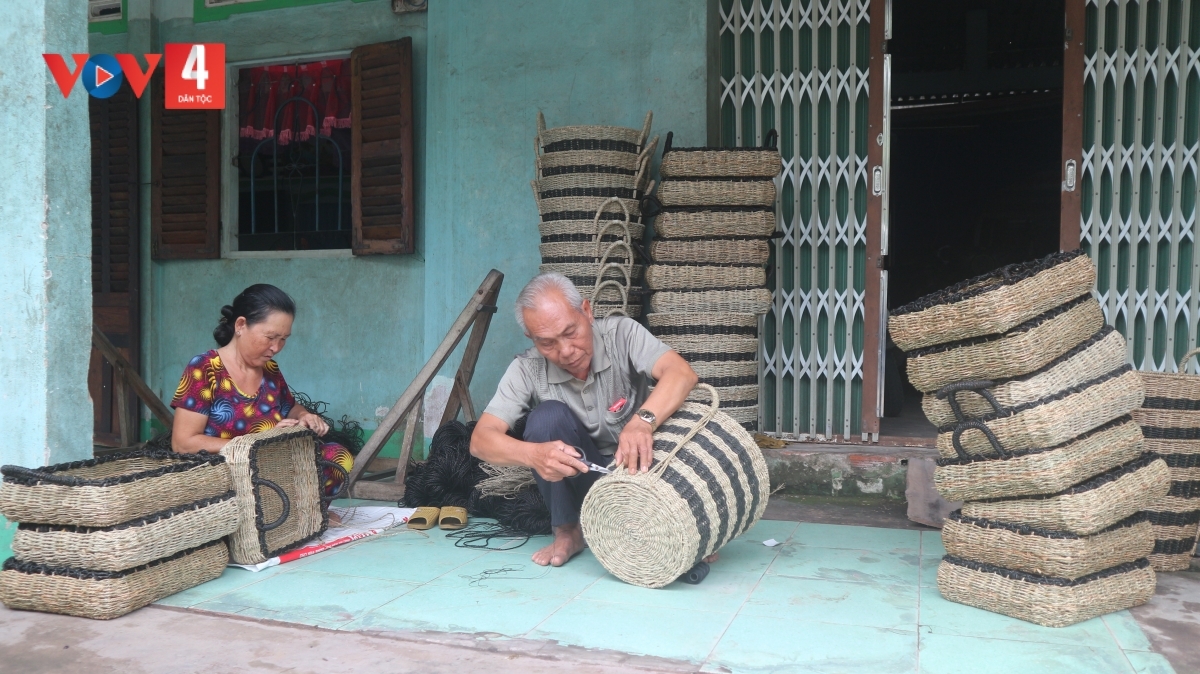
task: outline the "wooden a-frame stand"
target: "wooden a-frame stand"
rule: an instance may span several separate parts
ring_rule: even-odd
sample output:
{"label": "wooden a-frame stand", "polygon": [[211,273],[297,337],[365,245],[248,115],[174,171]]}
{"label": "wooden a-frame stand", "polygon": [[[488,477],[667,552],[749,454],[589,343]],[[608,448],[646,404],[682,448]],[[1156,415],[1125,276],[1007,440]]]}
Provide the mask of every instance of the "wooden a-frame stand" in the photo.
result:
{"label": "wooden a-frame stand", "polygon": [[[488,274],[433,354],[390,410],[358,455],[347,482],[348,492],[351,497],[371,500],[398,501],[405,493],[405,477],[417,431],[419,417],[423,414],[424,393],[431,382],[470,327],[471,333],[438,427],[457,417],[461,409],[467,422],[477,418],[470,397],[469,387],[492,317],[497,309],[496,303],[504,275],[493,268]],[[397,468],[367,473],[372,461],[403,420],[405,425]]]}

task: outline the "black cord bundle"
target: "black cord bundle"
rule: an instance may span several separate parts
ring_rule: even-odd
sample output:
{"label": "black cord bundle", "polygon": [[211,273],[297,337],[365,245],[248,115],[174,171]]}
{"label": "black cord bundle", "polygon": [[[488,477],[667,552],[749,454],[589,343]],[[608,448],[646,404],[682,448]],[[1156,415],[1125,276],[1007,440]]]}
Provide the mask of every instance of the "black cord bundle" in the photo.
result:
{"label": "black cord bundle", "polygon": [[331,442],[339,444],[348,449],[352,456],[356,456],[365,444],[364,433],[360,423],[344,415],[336,422],[326,415],[328,403],[321,401],[314,401],[307,394],[291,389],[296,402],[310,412],[322,418],[329,427],[329,431],[321,438],[321,442]]}

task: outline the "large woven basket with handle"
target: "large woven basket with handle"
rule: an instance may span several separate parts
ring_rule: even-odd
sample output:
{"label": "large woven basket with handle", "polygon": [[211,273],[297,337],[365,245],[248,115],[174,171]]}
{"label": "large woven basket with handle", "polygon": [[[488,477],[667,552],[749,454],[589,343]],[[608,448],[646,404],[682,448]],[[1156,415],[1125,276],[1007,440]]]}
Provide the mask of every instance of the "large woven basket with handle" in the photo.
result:
{"label": "large woven basket with handle", "polygon": [[537,116],[537,126],[536,147],[546,154],[555,154],[565,152],[619,152],[636,155],[640,154],[648,139],[654,114],[650,111],[645,115],[643,129],[600,125],[576,125],[547,128],[544,115],[539,112]]}
{"label": "large woven basket with handle", "polygon": [[763,287],[733,290],[656,291],[650,297],[650,311],[661,313],[698,313],[703,312],[726,313],[759,314],[766,313],[771,307],[771,292]]}
{"label": "large woven basket with handle", "polygon": [[345,471],[339,465],[319,458],[316,437],[308,428],[290,426],[242,436],[231,440],[222,450],[231,471],[239,510],[239,527],[230,537],[230,556],[236,564],[257,564],[303,544],[325,530],[328,521],[327,504],[338,495],[322,498],[320,468],[328,468],[341,472],[345,483]]}
{"label": "large woven basket with handle", "polygon": [[656,196],[664,207],[726,206],[739,207],[769,207],[775,204],[777,192],[774,180],[757,178],[733,179],[691,178],[685,179],[678,178],[663,181]]}
{"label": "large woven basket with handle", "polygon": [[1037,261],[1009,265],[962,282],[891,311],[888,320],[889,336],[902,350],[909,351],[937,344],[1004,332],[1089,291],[1096,281],[1095,264],[1080,250],[1052,254]]}
{"label": "large woven basket with handle", "polygon": [[19,561],[14,557],[6,560],[0,573],[0,600],[11,609],[57,613],[96,619],[110,619],[118,617],[168,596],[219,577],[229,560],[226,543],[219,539],[134,568],[115,572],[52,566]]}
{"label": "large woven basket with handle", "polygon": [[35,469],[7,465],[0,469],[4,481],[0,485],[0,513],[10,521],[90,527],[107,527],[150,515],[163,510],[222,495],[230,490],[230,474],[223,457],[215,454],[180,454],[162,450],[134,450],[89,460],[58,464]]}
{"label": "large woven basket with handle", "polygon": [[655,432],[653,467],[648,472],[631,474],[622,467],[599,479],[585,497],[580,518],[584,536],[596,557],[608,571],[625,582],[649,588],[663,587],[752,527],[764,512],[770,492],[767,466],[753,438],[737,422],[718,410],[719,399],[714,389],[700,384],[711,396],[710,404],[686,403]]}
{"label": "large woven basket with handle", "polygon": [[769,259],[770,245],[766,239],[734,238],[680,241],[676,240],[655,240],[650,245],[650,257],[657,263],[710,264],[727,264],[734,263],[743,264],[766,265]]}
{"label": "large woven basket with handle", "polygon": [[968,605],[1050,627],[1062,627],[1098,616],[1143,604],[1153,596],[1156,584],[1155,574],[1146,559],[1122,564],[1072,580],[1026,573],[947,555],[938,567],[937,582],[939,591],[947,600]]}
{"label": "large woven basket with handle", "polygon": [[737,313],[708,312],[704,313],[647,313],[647,324],[651,333],[661,338],[676,336],[680,338],[703,338],[712,335],[751,337],[757,339],[759,315],[751,313]]}
{"label": "large woven basket with handle", "polygon": [[776,217],[773,207],[737,208],[702,207],[665,208],[655,219],[655,236],[660,239],[671,240],[693,240],[717,238],[768,238],[776,232]]}
{"label": "large woven basket with handle", "polygon": [[782,169],[782,160],[778,148],[778,133],[773,128],[767,132],[762,147],[703,147],[681,148],[673,147],[673,132],[668,132],[664,148],[660,171],[663,178],[706,177],[776,177]]}

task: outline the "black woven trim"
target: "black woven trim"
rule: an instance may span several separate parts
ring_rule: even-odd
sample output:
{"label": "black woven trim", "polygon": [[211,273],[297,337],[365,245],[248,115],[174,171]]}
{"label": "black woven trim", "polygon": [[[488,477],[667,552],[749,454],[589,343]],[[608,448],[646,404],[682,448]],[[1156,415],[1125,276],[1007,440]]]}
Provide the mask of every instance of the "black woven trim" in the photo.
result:
{"label": "black woven trim", "polygon": [[[570,264],[574,263],[591,264],[599,264],[600,258],[590,256],[568,256],[546,257],[541,258],[541,264]],[[618,255],[613,255],[607,258],[607,262],[623,264],[627,261],[628,257],[625,253]]]}
{"label": "black woven trim", "polygon": [[[1014,458],[1054,451],[1083,440],[1093,435],[1104,432],[1116,427],[1133,421],[1132,415],[1125,415],[1099,426],[1088,432],[1070,439],[1062,443],[1049,447],[1023,450],[1009,451],[1010,458]],[[1002,460],[992,456],[981,456],[964,459],[958,457],[950,458],[936,458],[936,466],[967,465],[972,463]]]}
{"label": "black woven trim", "polygon": [[[49,484],[76,487],[108,487],[185,471],[205,465],[217,465],[225,462],[225,456],[202,451],[194,454],[182,454],[160,449],[144,449],[114,454],[98,458],[52,465],[37,469],[27,469],[19,466],[7,465],[0,468],[4,483],[32,486],[40,484]],[[90,479],[54,474],[59,472],[98,465],[133,458],[172,459],[175,463],[146,471],[95,479]]]}
{"label": "black woven trim", "polygon": [[654,238],[657,241],[674,242],[672,243],[695,242],[740,242],[769,241],[777,236],[773,235],[754,236],[741,234],[734,236],[702,236],[704,235],[678,237],[666,236],[656,231]]}
{"label": "black woven trim", "polygon": [[1001,334],[995,334],[939,344],[907,352],[908,358],[917,358],[966,347],[997,341],[1004,338],[1029,331],[1089,301],[1095,301],[1089,292],[1035,317]]}
{"label": "black woven trim", "polygon": [[950,304],[978,296],[1006,285],[1014,284],[1051,268],[1068,262],[1085,254],[1081,249],[1056,253],[1037,260],[1007,265],[986,273],[961,282],[944,289],[920,298],[889,312],[890,316],[899,316],[924,310],[936,306]]}
{"label": "black woven trim", "polygon": [[701,335],[737,335],[758,337],[758,326],[730,326],[708,325],[689,325],[687,326],[653,326],[649,328],[651,334],[658,336]]}
{"label": "black woven trim", "polygon": [[[707,550],[712,532],[712,524],[694,487],[686,478],[671,466],[667,466],[660,476],[662,480],[673,488],[677,495],[687,503],[692,513],[699,536],[699,543],[698,547],[700,552]],[[666,447],[668,452],[671,447]]]}
{"label": "black woven trim", "polygon": [[[541,222],[568,221],[587,221],[594,220],[596,215],[596,210],[591,211],[558,211],[541,214]],[[617,211],[604,211],[601,216],[600,222],[603,223],[613,220],[618,220],[624,223],[624,212],[618,209]],[[641,216],[631,211],[630,218],[630,224],[643,224],[641,220]]]}
{"label": "black woven trim", "polygon": [[[559,243],[585,243],[594,244],[596,240],[595,234],[579,233],[577,234],[565,234],[547,235],[541,236],[540,243],[544,244]],[[601,243],[612,243],[624,240],[624,236],[608,233],[601,237]]]}
{"label": "black woven trim", "polygon": [[1174,428],[1164,428],[1149,426],[1142,426],[1143,433],[1145,438],[1150,439],[1181,440],[1196,440],[1200,439],[1200,427]]}
{"label": "black woven trim", "polygon": [[627,199],[638,199],[638,191],[634,189],[615,187],[596,187],[584,188],[580,187],[540,191],[538,195],[540,199],[572,197],[615,197]]}
{"label": "black woven trim", "polygon": [[636,154],[640,151],[637,144],[624,141],[619,141],[608,139],[568,139],[548,144],[542,147],[544,152],[548,153],[564,151],[593,150],[624,152]]}
{"label": "black woven trim", "polygon": [[759,383],[757,373],[756,375],[737,377],[730,376],[724,377],[702,377],[699,382],[708,384],[716,388],[751,385]]}
{"label": "black woven trim", "polygon": [[[1103,375],[1037,400],[1004,409],[1004,413],[993,413],[973,418],[972,420],[985,423],[991,421],[1012,416],[1027,410],[1055,402],[1079,393],[1088,388],[1099,385],[1119,377],[1133,370],[1132,365],[1126,364]],[[953,432],[962,422],[955,422],[938,428],[938,433]]]}
{"label": "black woven trim", "polygon": [[733,183],[774,183],[773,177],[756,176],[674,176],[663,180],[663,185],[675,182],[710,182]]}
{"label": "black woven trim", "polygon": [[104,527],[93,527],[28,523],[22,523],[17,526],[19,530],[41,533],[62,532],[86,534],[117,531],[144,526],[168,519],[176,515],[197,510],[236,498],[236,492],[232,489],[221,495],[199,500],[153,513],[143,517]]}
{"label": "black woven trim", "polygon": [[694,152],[707,151],[711,152],[715,151],[724,152],[765,152],[779,155],[779,150],[775,148],[758,147],[748,146],[729,147],[719,146],[707,146],[703,147],[671,147],[667,154],[672,154],[678,152]]}
{"label": "black woven trim", "polygon": [[584,165],[570,165],[541,169],[542,178],[559,175],[576,174],[596,174],[627,175],[632,176],[637,173],[633,170],[607,165],[588,164]]}
{"label": "black woven trim", "polygon": [[702,262],[692,261],[663,261],[656,259],[652,262],[655,266],[670,267],[709,267],[732,268],[761,268],[766,266],[766,262],[760,263],[730,262],[710,262],[706,261]]}
{"label": "black woven trim", "polygon": [[1015,524],[962,515],[961,510],[956,510],[946,517],[947,519],[969,525],[986,529],[995,529],[1009,531],[1023,535],[1029,535],[1052,539],[1081,539],[1133,526],[1148,520],[1148,512],[1138,512],[1108,527],[1088,536],[1083,536],[1068,531],[1044,529],[1021,524]]}
{"label": "black woven trim", "polygon": [[720,403],[720,409],[733,409],[757,406],[759,403],[757,399],[750,399],[748,400],[730,401],[722,400]]}
{"label": "black woven trim", "polygon": [[1061,491],[1052,494],[1020,496],[1016,497],[999,497],[983,499],[977,499],[976,502],[990,503],[1023,500],[1044,500],[1069,495],[1079,494],[1094,490],[1145,467],[1157,459],[1157,456],[1144,454],[1140,457],[1090,479]]}
{"label": "black woven trim", "polygon": [[774,214],[775,210],[773,206],[707,206],[679,206],[663,207],[661,213],[665,214],[670,213],[700,213],[704,212],[723,213],[748,212],[766,212]]}
{"label": "black woven trim", "polygon": [[1155,526],[1185,526],[1200,523],[1200,509],[1184,512],[1160,512],[1150,511],[1146,513],[1151,524]]}
{"label": "black woven trim", "polygon": [[[705,517],[706,525],[710,533],[715,533],[718,544],[728,540],[728,532],[730,506],[725,497],[725,492],[715,474],[695,454],[680,451],[672,460],[687,466],[706,487],[714,505],[714,509],[717,514],[716,531],[711,532],[713,522]],[[653,449],[668,452],[674,448],[674,442],[669,440],[655,440]],[[702,535],[699,547],[700,554],[708,548],[708,540]],[[685,435],[691,429],[672,426],[673,431]],[[675,464],[671,463],[663,473],[675,471]],[[697,502],[702,512],[704,511],[702,502],[697,497]],[[700,561],[702,554],[697,556],[696,562]],[[686,483],[686,479],[680,475],[682,481]],[[698,440],[698,434],[692,441]],[[693,514],[697,509],[693,508]]]}
{"label": "black woven trim", "polygon": [[1178,468],[1182,469],[1195,468],[1200,468],[1200,453],[1192,454],[1169,454],[1159,453],[1158,456],[1164,460],[1170,468]]}
{"label": "black woven trim", "polygon": [[1190,481],[1172,481],[1168,496],[1172,497],[1190,499],[1200,499],[1200,480],[1194,480]]}
{"label": "black woven trim", "polygon": [[1170,555],[1181,554],[1191,554],[1196,546],[1196,537],[1189,537],[1191,538],[1167,540],[1156,540],[1154,545],[1153,554],[1166,554]]}
{"label": "black woven trim", "polygon": [[1142,407],[1152,409],[1182,411],[1200,411],[1200,400],[1183,398],[1151,397],[1146,397]]}
{"label": "black woven trim", "polygon": [[698,352],[680,351],[676,350],[687,362],[736,362],[755,361],[757,354],[757,349],[750,351],[728,352]]}
{"label": "black woven trim", "polygon": [[693,288],[683,289],[675,288],[658,290],[657,292],[688,293],[716,292],[719,291],[744,291],[765,288],[763,285],[756,285],[752,286],[723,286],[700,288]]}
{"label": "black woven trim", "polygon": [[194,553],[219,545],[224,545],[224,539],[219,539],[178,552],[168,557],[161,558],[136,567],[120,571],[101,571],[72,567],[52,566],[30,562],[21,562],[15,557],[9,557],[3,564],[2,571],[15,571],[26,574],[68,577],[85,580],[93,580],[97,581],[119,579],[145,570],[152,567],[170,562]]}
{"label": "black woven trim", "polygon": [[1141,558],[1132,562],[1128,562],[1072,580],[1064,578],[1032,574],[966,559],[947,554],[943,557],[943,561],[957,566],[981,572],[992,573],[1013,580],[1043,585],[1063,587],[1074,587],[1098,580],[1146,568],[1150,565],[1147,558]]}

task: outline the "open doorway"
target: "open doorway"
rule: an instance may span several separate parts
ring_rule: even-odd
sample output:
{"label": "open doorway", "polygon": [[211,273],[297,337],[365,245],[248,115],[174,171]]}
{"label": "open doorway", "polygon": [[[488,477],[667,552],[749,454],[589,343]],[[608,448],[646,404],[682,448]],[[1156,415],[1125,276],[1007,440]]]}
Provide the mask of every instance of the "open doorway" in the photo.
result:
{"label": "open doorway", "polygon": [[[889,207],[888,309],[898,307],[931,292],[1005,264],[1036,258],[1058,250],[1061,188],[1059,163],[1062,140],[1063,0],[904,0],[893,5],[892,75]],[[937,434],[920,410],[920,394],[906,383],[902,353],[890,346],[885,356],[885,401],[881,435],[930,439]]]}

